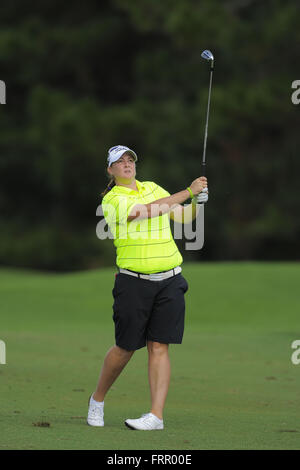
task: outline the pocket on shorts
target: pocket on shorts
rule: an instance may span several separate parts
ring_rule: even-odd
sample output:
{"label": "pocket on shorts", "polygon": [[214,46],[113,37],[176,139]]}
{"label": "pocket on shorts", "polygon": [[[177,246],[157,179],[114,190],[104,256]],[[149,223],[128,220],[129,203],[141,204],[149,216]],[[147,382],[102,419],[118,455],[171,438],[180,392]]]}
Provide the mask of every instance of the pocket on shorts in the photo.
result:
{"label": "pocket on shorts", "polygon": [[125,273],[124,275],[119,273],[116,277],[115,280],[114,286],[112,290],[113,299],[114,299],[113,307],[115,307],[118,302],[120,301],[120,297],[124,298],[124,294],[126,297],[126,293],[128,289],[127,279]]}
{"label": "pocket on shorts", "polygon": [[114,298],[116,297],[118,290],[117,292],[119,281],[119,273],[115,274],[115,279],[114,286],[112,290],[112,294]]}
{"label": "pocket on shorts", "polygon": [[189,287],[188,283],[185,278],[181,275],[182,279],[184,283],[184,294],[188,291]]}

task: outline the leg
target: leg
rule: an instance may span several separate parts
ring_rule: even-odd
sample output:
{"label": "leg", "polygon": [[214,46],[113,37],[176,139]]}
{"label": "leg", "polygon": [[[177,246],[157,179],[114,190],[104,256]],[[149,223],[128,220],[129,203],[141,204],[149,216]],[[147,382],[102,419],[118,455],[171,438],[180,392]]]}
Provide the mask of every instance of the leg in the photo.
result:
{"label": "leg", "polygon": [[148,353],[148,359],[149,357],[148,366],[149,380],[152,405],[151,412],[160,419],[163,419],[163,410],[169,386],[170,378],[170,362],[168,352],[168,344],[165,344],[152,341],[147,341]]}
{"label": "leg", "polygon": [[103,364],[98,383],[97,388],[93,395],[94,400],[102,402],[107,392],[111,386],[115,381],[120,374],[123,369],[133,355],[134,351],[128,351],[117,346],[113,346],[107,353]]}

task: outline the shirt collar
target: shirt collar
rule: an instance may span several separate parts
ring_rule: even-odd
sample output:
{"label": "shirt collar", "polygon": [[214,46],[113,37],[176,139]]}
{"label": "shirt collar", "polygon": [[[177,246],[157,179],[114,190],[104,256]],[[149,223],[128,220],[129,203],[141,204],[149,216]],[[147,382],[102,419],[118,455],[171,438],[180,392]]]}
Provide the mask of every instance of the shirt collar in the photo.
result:
{"label": "shirt collar", "polygon": [[[135,194],[138,192],[133,189],[122,186],[116,185],[112,188],[115,189],[115,187],[117,191],[120,192],[128,194]],[[145,186],[143,183],[136,179],[136,184],[139,192],[141,192],[144,188],[145,190]]]}
{"label": "shirt collar", "polygon": [[142,190],[146,189],[145,188],[145,187],[144,183],[143,183],[138,180],[136,180],[136,183],[139,191]]}

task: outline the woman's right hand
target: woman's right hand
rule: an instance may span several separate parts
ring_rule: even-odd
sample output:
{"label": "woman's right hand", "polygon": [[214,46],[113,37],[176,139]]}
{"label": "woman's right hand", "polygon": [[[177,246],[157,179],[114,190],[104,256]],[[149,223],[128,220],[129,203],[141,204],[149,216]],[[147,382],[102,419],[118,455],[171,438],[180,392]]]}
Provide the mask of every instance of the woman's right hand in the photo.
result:
{"label": "woman's right hand", "polygon": [[194,180],[190,186],[190,188],[192,192],[194,195],[199,195],[197,194],[201,193],[204,188],[207,188],[207,178],[202,176]]}

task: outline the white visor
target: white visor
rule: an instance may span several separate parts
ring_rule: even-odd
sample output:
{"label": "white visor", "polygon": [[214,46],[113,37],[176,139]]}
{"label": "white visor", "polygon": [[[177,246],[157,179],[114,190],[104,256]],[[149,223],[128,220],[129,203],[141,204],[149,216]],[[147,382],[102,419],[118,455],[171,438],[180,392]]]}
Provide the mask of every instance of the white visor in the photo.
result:
{"label": "white visor", "polygon": [[137,161],[137,157],[136,153],[132,150],[125,146],[119,145],[118,145],[109,149],[108,154],[108,159],[107,157],[108,165],[109,167],[120,158],[126,152],[128,152],[133,156],[135,161]]}

